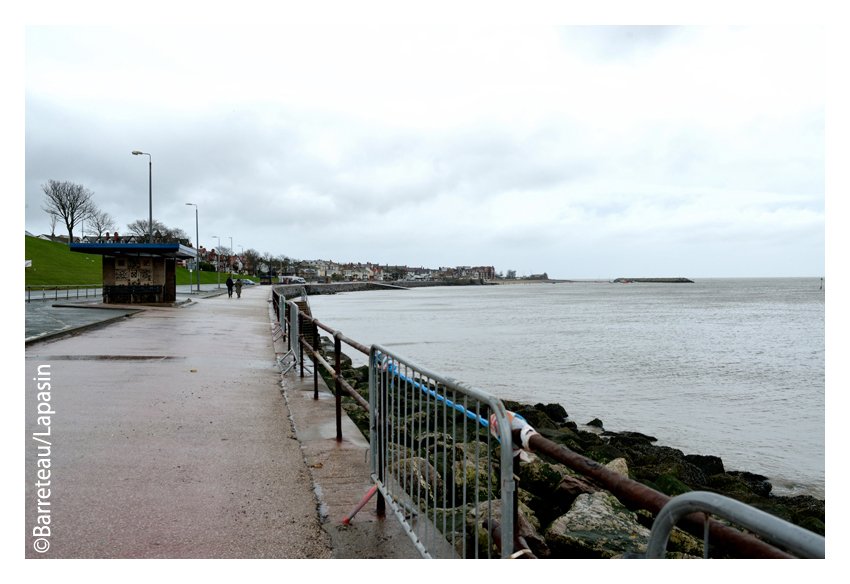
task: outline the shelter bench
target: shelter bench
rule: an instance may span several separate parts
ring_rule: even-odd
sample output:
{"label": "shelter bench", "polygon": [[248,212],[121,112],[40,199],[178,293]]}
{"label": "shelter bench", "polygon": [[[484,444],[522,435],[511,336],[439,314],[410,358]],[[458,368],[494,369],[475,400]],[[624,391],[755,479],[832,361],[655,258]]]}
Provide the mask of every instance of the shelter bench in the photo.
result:
{"label": "shelter bench", "polygon": [[157,302],[161,302],[163,293],[163,285],[104,285],[103,290],[104,302],[108,303],[111,295],[126,294],[130,296],[130,302],[133,303],[133,299],[135,295],[148,294],[155,294],[157,297]]}

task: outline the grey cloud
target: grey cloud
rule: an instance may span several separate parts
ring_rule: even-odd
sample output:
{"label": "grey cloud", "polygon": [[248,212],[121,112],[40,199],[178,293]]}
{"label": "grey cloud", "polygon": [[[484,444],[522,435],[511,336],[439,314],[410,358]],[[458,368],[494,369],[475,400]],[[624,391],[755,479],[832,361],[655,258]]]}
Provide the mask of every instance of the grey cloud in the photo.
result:
{"label": "grey cloud", "polygon": [[577,26],[559,27],[559,38],[566,49],[580,51],[582,55],[601,61],[628,60],[644,56],[675,40],[679,41],[697,32],[691,27],[652,25],[605,25],[603,26]]}

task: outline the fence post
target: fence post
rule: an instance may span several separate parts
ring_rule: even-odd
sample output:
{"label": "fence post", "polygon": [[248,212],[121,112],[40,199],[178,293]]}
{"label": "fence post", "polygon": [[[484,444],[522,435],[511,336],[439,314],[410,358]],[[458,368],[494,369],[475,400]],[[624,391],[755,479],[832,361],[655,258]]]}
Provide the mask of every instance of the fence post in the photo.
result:
{"label": "fence post", "polygon": [[[386,414],[385,409],[385,401],[387,394],[387,375],[383,375],[383,368],[378,368],[379,382],[380,380],[379,393],[376,400],[382,405],[376,408],[377,412],[375,427],[376,437],[378,447],[376,455],[379,480],[384,483],[386,479],[384,475],[385,457],[384,448],[385,422],[384,418]],[[385,516],[386,503],[383,495],[379,490],[377,500],[376,509],[379,516]]]}
{"label": "fence post", "polygon": [[519,502],[518,495],[519,491],[520,457],[515,455],[513,469],[515,488],[513,494],[513,506],[512,510],[513,516],[513,532],[512,536],[514,544],[513,551],[523,549],[520,544],[519,536],[519,525],[518,512]]}
{"label": "fence post", "polygon": [[304,376],[303,351],[304,336],[302,331],[303,327],[303,319],[299,311],[298,319],[299,327],[298,347],[299,349],[300,373],[300,377],[303,378]]}
{"label": "fence post", "polygon": [[338,377],[341,376],[341,342],[339,336],[339,332],[334,332],[335,374],[335,397],[336,431],[336,437],[337,441],[342,441],[341,395],[342,387]]}
{"label": "fence post", "polygon": [[318,364],[319,339],[318,326],[314,327],[315,332],[313,336],[312,349],[313,360],[312,361],[313,365],[314,389],[314,400],[319,400],[318,377]]}
{"label": "fence post", "polygon": [[287,351],[291,351],[291,337],[292,333],[291,318],[291,310],[289,315],[287,313],[286,304],[286,300],[284,296],[283,313],[284,317],[282,323],[285,324],[286,328],[285,332],[287,340]]}

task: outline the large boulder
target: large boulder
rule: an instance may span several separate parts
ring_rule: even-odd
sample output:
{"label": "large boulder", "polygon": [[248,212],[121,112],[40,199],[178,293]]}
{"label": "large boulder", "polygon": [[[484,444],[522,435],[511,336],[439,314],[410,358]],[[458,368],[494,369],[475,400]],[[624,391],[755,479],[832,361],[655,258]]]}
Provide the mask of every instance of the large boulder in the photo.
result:
{"label": "large boulder", "polygon": [[[678,527],[674,527],[670,534],[667,545],[665,557],[669,559],[680,558],[697,558],[702,557],[704,551],[702,539],[693,536],[687,533]],[[637,509],[635,513],[640,524],[651,530],[655,518],[652,513],[644,509]]]}
{"label": "large boulder", "polygon": [[722,474],[725,472],[722,460],[720,457],[715,456],[693,455],[686,455],[685,460],[701,469],[706,476],[709,476],[717,474]]}
{"label": "large boulder", "polygon": [[587,441],[579,436],[577,432],[571,430],[565,426],[558,429],[537,429],[540,435],[557,444],[564,446],[569,449],[582,455],[590,445]]}
{"label": "large boulder", "polygon": [[673,476],[668,474],[663,474],[658,477],[654,483],[660,491],[669,496],[674,497],[681,494],[692,491],[693,490]]}
{"label": "large boulder", "polygon": [[627,456],[624,452],[617,448],[608,444],[601,444],[588,447],[583,455],[603,464],[606,464],[616,459],[621,458],[625,459]]}
{"label": "large boulder", "polygon": [[546,537],[554,558],[611,558],[627,552],[645,552],[650,532],[638,522],[636,514],[630,511],[612,495],[606,491],[578,496],[569,512],[555,520],[546,531]]}
{"label": "large boulder", "polygon": [[612,460],[605,465],[605,467],[629,479],[629,470],[627,462],[624,458],[617,458]]}
{"label": "large boulder", "polygon": [[426,459],[419,457],[410,457],[389,466],[390,473],[406,477],[408,495],[423,507],[427,501],[428,508],[442,505],[444,494],[444,481],[437,471]]}
{"label": "large boulder", "polygon": [[548,499],[554,492],[564,477],[572,473],[563,464],[551,464],[532,454],[529,461],[520,465],[519,476],[519,483],[521,487],[538,497]]}
{"label": "large boulder", "polygon": [[[567,474],[562,478],[552,494],[544,497],[535,497],[529,505],[533,508],[542,525],[547,526],[558,517],[567,512],[579,495],[600,492],[604,490],[603,486],[593,479],[585,476]],[[520,486],[523,486],[521,481]]]}
{"label": "large boulder", "polygon": [[745,471],[728,471],[727,474],[741,479],[747,486],[752,493],[762,497],[768,497],[772,489],[772,485],[765,476]]}
{"label": "large boulder", "polygon": [[631,458],[631,467],[634,474],[637,478],[655,482],[660,475],[668,474],[691,486],[704,486],[708,484],[707,478],[704,472],[698,467],[686,460],[685,456],[680,450],[664,446],[657,446],[649,444],[637,444],[628,450]]}
{"label": "large boulder", "polygon": [[453,490],[452,496],[454,501],[464,501],[468,503],[474,503],[478,501],[486,501],[491,497],[500,496],[500,478],[498,469],[494,468],[488,469],[488,457],[479,458],[477,466],[474,458],[464,457],[455,460],[448,477],[451,482]]}
{"label": "large boulder", "polygon": [[546,405],[539,403],[534,406],[537,410],[544,412],[553,422],[559,425],[563,424],[568,416],[568,414],[564,408],[559,404],[555,403]]}
{"label": "large boulder", "polygon": [[[551,555],[547,542],[539,532],[540,525],[533,512],[520,501],[518,513],[518,535],[524,539],[532,553],[539,558],[547,558]],[[501,524],[501,499],[484,501],[467,513],[467,523],[477,528],[478,541],[486,546],[487,534],[483,527],[484,520],[488,518],[488,505],[490,506],[489,517],[495,522]],[[492,552],[495,557],[500,557],[500,552],[494,548]]]}

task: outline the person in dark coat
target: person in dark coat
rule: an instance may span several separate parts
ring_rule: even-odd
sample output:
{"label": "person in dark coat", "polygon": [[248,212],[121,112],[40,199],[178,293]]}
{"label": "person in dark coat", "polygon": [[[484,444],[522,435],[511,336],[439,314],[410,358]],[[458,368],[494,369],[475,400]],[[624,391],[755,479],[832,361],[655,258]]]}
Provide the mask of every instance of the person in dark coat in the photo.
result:
{"label": "person in dark coat", "polygon": [[229,275],[228,278],[226,282],[226,286],[228,291],[228,298],[232,298],[234,283],[231,277]]}

